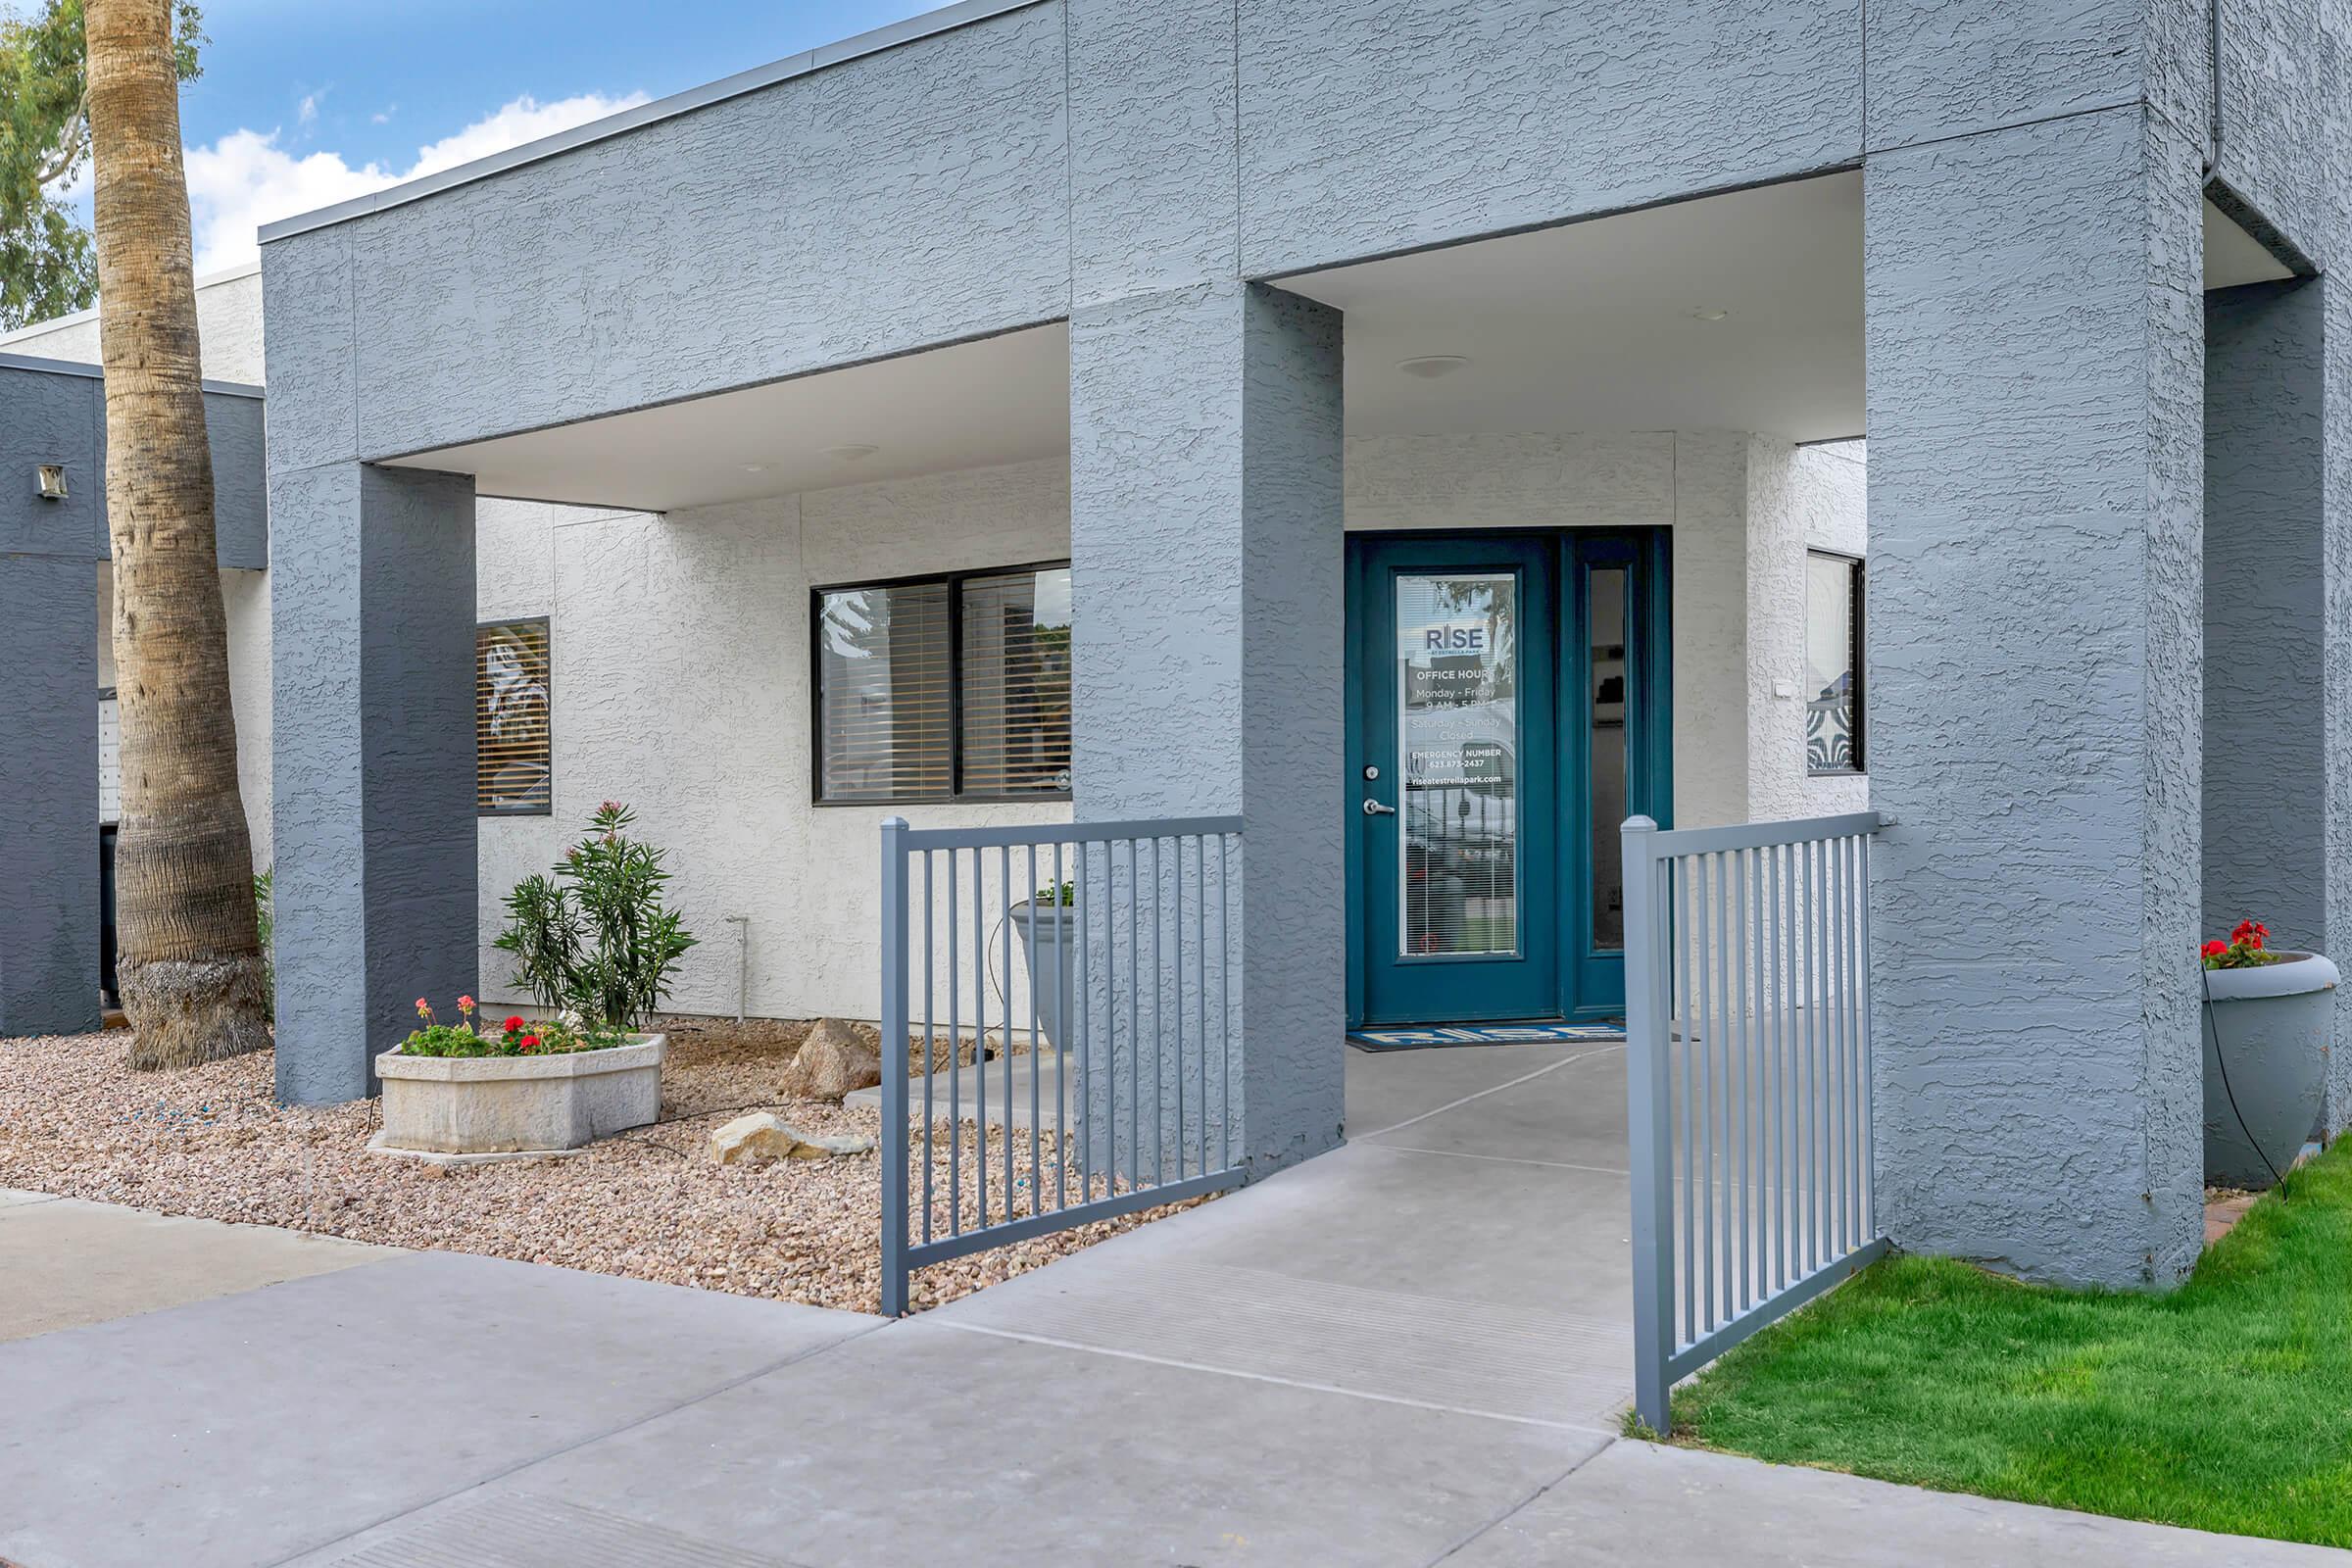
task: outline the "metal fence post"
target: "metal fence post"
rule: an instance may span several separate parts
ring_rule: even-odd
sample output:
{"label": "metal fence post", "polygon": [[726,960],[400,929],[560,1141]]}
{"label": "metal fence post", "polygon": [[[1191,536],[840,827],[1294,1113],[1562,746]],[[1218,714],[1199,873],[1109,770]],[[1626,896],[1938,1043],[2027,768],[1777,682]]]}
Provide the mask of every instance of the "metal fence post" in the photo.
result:
{"label": "metal fence post", "polygon": [[908,978],[907,974],[908,876],[905,840],[909,824],[896,815],[881,824],[882,887],[881,978],[881,1130],[880,1134],[881,1261],[880,1306],[883,1317],[897,1318],[907,1311],[907,1094],[906,1068],[908,1035]]}
{"label": "metal fence post", "polygon": [[1666,1435],[1670,1421],[1667,1362],[1672,1349],[1669,1319],[1673,1298],[1671,1238],[1671,1069],[1664,1000],[1670,960],[1668,911],[1658,897],[1653,846],[1658,825],[1646,815],[1636,815],[1622,826],[1628,1100],[1630,1140],[1637,1415],[1655,1433]]}

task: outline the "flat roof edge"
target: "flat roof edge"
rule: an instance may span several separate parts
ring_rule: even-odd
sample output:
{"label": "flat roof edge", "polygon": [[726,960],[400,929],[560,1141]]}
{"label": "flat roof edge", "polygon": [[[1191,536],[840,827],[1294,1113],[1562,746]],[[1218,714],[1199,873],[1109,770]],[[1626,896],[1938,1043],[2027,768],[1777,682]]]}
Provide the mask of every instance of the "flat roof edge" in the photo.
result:
{"label": "flat roof edge", "polygon": [[261,245],[404,205],[807,74],[1000,16],[1045,4],[1048,0],[960,0],[954,4],[761,66],[459,166],[329,206],[264,224],[257,231]]}
{"label": "flat roof edge", "polygon": [[[73,376],[104,380],[104,367],[86,362],[54,360],[0,351],[0,369]],[[205,393],[264,400],[267,395],[263,387],[250,384],[205,379],[200,384]]]}

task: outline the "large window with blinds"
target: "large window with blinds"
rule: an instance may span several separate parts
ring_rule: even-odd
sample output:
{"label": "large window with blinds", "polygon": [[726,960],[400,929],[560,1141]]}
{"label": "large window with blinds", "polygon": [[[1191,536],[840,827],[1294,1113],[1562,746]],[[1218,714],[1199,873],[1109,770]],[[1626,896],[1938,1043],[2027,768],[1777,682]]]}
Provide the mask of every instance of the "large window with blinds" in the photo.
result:
{"label": "large window with blinds", "polygon": [[552,808],[551,647],[549,621],[543,617],[486,623],[476,626],[477,813],[484,815],[548,814]]}
{"label": "large window with blinds", "polygon": [[821,589],[814,594],[815,798],[820,804],[1043,799],[1068,796],[1070,784],[1071,589],[1067,564],[1048,564]]}

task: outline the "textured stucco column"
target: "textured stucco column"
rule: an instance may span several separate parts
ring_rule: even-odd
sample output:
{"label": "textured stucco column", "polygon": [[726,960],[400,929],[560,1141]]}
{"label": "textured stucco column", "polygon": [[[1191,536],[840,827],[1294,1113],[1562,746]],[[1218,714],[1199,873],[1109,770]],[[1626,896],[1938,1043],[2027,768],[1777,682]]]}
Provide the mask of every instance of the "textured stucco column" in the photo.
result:
{"label": "textured stucco column", "polygon": [[[99,907],[96,565],[87,550],[60,555],[0,553],[0,1037],[83,1032],[99,1024]],[[12,484],[24,470],[13,465],[7,471]]]}
{"label": "textured stucco column", "polygon": [[1898,820],[1875,850],[1872,925],[1882,1212],[1898,1246],[1974,1258],[2029,1277],[2161,1287],[2182,1278],[2201,1247],[2202,1157],[2196,942],[2200,910],[2202,339],[2199,147],[2159,115],[2134,105],[1877,152],[1866,160],[1866,305],[1871,567],[1868,663],[1873,805]]}
{"label": "textured stucco column", "polygon": [[1247,821],[1239,903],[1239,1055],[1236,1076],[1241,1156],[1254,1174],[1323,1152],[1340,1142],[1346,972],[1340,777],[1343,750],[1342,326],[1336,311],[1272,289],[1222,280],[1082,307],[1072,318],[1072,537],[1076,645],[1073,740],[1077,811],[1082,820],[1240,812]]}
{"label": "textured stucco column", "polygon": [[476,839],[473,709],[474,491],[468,476],[335,464],[272,474],[270,496],[275,543],[271,578],[278,1096],[291,1103],[331,1103],[372,1094],[371,1057],[408,1032],[420,994],[450,1015],[457,996],[476,989]]}
{"label": "textured stucco column", "polygon": [[[2304,289],[2318,294],[2324,344],[2324,507],[2320,545],[2323,576],[2322,654],[2324,823],[2321,859],[2325,869],[2326,949],[2340,964],[2352,950],[2352,288],[2342,276],[2332,274],[2310,281]],[[2333,1140],[2352,1126],[2352,987],[2339,987],[2335,999],[2335,1039],[2323,1112],[2325,1133]],[[2338,102],[2329,121],[2338,173],[2330,182],[2334,241],[2339,255],[2352,247],[2352,106]]]}

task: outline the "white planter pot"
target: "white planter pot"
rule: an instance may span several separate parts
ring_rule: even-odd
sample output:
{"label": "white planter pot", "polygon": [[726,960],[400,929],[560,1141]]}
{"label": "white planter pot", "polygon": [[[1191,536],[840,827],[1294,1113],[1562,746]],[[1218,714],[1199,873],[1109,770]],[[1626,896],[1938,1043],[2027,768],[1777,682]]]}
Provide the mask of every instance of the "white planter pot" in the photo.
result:
{"label": "white planter pot", "polygon": [[469,1154],[566,1150],[659,1119],[661,1067],[666,1052],[666,1036],[654,1033],[617,1048],[546,1055],[463,1057],[414,1056],[391,1051],[374,1059],[382,1090],[380,1147],[423,1152]]}
{"label": "white planter pot", "polygon": [[[1035,999],[1038,1026],[1044,1045],[1057,1052],[1067,1052],[1072,1044],[1065,1027],[1079,937],[1075,909],[1069,906],[1032,905],[1027,902],[1011,906],[1007,918],[1019,938],[1025,957],[1031,997]],[[1015,1017],[1014,1036],[1026,1050],[1027,1017]]]}

